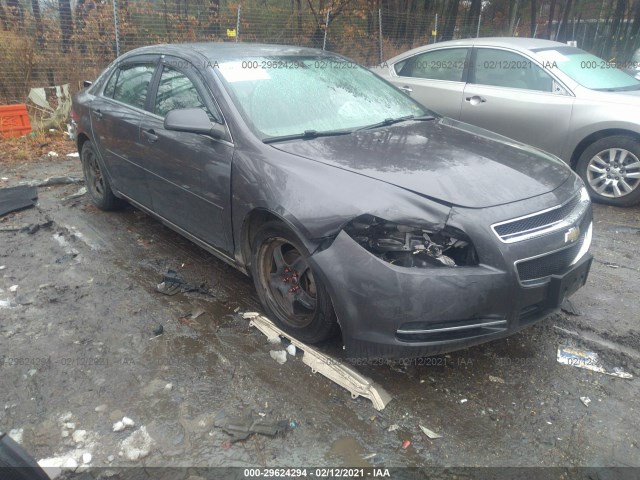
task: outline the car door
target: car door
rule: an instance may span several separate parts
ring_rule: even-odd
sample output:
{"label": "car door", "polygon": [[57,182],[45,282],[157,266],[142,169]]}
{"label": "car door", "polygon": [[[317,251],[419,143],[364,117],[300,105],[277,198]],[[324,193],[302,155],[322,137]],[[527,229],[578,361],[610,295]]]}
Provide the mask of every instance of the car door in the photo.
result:
{"label": "car door", "polygon": [[151,207],[151,198],[144,167],[142,163],[142,146],[140,142],[140,124],[145,114],[145,107],[150,85],[159,57],[146,55],[129,59],[116,67],[101,93],[94,98],[91,104],[91,126],[94,140],[111,178],[114,188],[144,206]]}
{"label": "car door", "polygon": [[512,51],[497,48],[479,47],[474,49],[471,63],[474,67],[465,88],[460,120],[485,128],[521,142],[535,146],[556,155],[560,156],[569,131],[574,99],[573,95],[554,78],[548,70],[543,68],[531,59]]}
{"label": "car door", "polygon": [[222,115],[210,91],[194,66],[183,60],[163,56],[161,70],[153,88],[151,105],[142,122],[141,129],[145,166],[149,174],[149,182],[154,211],[181,229],[210,245],[228,252],[232,251],[230,199],[230,182],[231,164],[234,148],[229,134],[228,139],[215,139],[207,135],[166,130],[164,126],[164,118],[171,110],[185,108],[200,108],[206,111],[212,121],[223,123]]}
{"label": "car door", "polygon": [[391,65],[391,81],[402,90],[409,94],[416,100],[434,111],[446,116],[459,119],[470,48],[444,48],[420,53]]}

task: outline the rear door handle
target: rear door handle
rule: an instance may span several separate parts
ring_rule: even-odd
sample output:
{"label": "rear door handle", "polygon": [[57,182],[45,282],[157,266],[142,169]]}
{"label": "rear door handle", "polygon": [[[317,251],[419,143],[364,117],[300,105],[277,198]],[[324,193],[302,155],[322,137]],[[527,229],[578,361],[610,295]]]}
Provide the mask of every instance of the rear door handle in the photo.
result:
{"label": "rear door handle", "polygon": [[97,110],[93,110],[93,114],[99,119],[103,119],[101,118],[105,115],[98,109]]}
{"label": "rear door handle", "polygon": [[486,101],[486,99],[480,96],[474,95],[475,96],[466,97],[465,100],[473,105],[477,105],[481,103],[485,103]]}
{"label": "rear door handle", "polygon": [[402,86],[398,88],[409,95],[413,90],[408,86]]}
{"label": "rear door handle", "polygon": [[146,137],[148,142],[151,143],[155,143],[159,138],[160,137],[154,133],[156,132],[152,129],[148,130],[142,130],[142,134]]}

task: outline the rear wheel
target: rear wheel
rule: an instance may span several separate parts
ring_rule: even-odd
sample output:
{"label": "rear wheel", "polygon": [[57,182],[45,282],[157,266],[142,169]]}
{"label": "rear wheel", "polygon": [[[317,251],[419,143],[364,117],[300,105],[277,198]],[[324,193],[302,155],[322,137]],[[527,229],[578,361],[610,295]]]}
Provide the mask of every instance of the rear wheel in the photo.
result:
{"label": "rear wheel", "polygon": [[91,141],[85,141],[82,147],[81,154],[81,159],[87,190],[96,206],[101,209],[107,211],[121,209],[126,203],[114,195],[107,177],[103,171],[99,161],[94,147]]}
{"label": "rear wheel", "polygon": [[315,343],[328,339],[336,333],[337,325],[335,314],[327,290],[319,277],[315,275],[308,262],[309,254],[305,247],[291,232],[278,222],[269,222],[259,229],[253,241],[251,271],[256,289],[262,303],[267,312],[282,329],[301,341]]}
{"label": "rear wheel", "polygon": [[617,135],[600,139],[589,146],[580,157],[576,166],[576,170],[585,183],[593,200],[601,203],[618,206],[630,206],[640,202],[640,142],[628,136]]}

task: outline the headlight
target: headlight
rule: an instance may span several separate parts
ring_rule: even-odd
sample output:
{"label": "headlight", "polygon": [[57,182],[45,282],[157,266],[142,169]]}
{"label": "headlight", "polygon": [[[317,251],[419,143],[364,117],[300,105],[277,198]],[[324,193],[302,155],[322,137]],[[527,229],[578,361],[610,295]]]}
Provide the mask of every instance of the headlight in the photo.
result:
{"label": "headlight", "polygon": [[370,215],[363,215],[354,219],[345,226],[344,231],[354,240],[372,254],[392,264],[404,267],[417,267],[421,268],[466,266],[478,264],[477,254],[470,240],[462,231],[448,227],[438,231],[434,231],[414,226],[404,225],[392,222]]}

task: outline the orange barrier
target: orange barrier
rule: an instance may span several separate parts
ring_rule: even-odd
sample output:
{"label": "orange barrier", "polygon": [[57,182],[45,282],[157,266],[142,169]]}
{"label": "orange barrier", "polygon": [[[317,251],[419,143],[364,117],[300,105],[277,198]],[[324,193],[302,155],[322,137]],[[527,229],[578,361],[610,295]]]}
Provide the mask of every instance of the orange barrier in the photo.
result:
{"label": "orange barrier", "polygon": [[14,105],[8,105],[0,106],[0,137],[6,138],[23,136],[31,132],[31,126],[25,104],[16,104]]}

